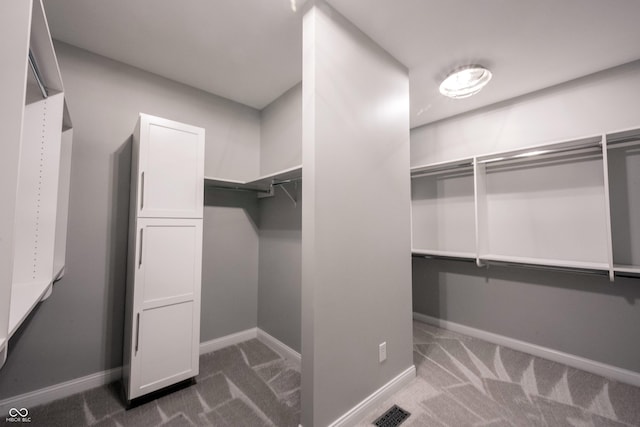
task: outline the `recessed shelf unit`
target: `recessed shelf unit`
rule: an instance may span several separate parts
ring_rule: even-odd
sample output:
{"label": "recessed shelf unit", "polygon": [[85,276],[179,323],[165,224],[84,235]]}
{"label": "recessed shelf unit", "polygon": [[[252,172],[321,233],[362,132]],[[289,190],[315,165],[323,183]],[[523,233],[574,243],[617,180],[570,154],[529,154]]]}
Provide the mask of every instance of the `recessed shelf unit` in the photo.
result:
{"label": "recessed shelf unit", "polygon": [[472,259],[476,257],[474,233],[475,225],[474,211],[473,158],[458,160],[413,168],[411,172],[413,180],[412,191],[412,254],[419,255],[453,258]]}
{"label": "recessed shelf unit", "polygon": [[[62,80],[41,0],[18,2],[8,10],[18,16],[29,17],[25,22],[14,21],[11,30],[16,32],[16,40],[24,38],[24,57],[18,62],[5,64],[14,73],[27,64],[23,75],[24,89],[24,103],[16,105],[5,100],[5,111],[19,111],[22,117],[22,126],[19,138],[8,138],[3,144],[15,144],[20,152],[15,199],[5,201],[8,210],[13,208],[13,262],[10,266],[12,275],[10,283],[1,282],[2,295],[10,295],[0,301],[0,336],[0,367],[4,363],[7,353],[7,343],[40,301],[48,298],[52,291],[53,283],[64,275],[72,134],[72,126],[65,101]],[[19,8],[30,8],[30,15],[18,13]]]}
{"label": "recessed shelf unit", "polygon": [[640,129],[629,129],[607,134],[606,139],[608,162],[609,194],[612,223],[613,269],[616,275],[636,277],[640,277],[640,190]]}
{"label": "recessed shelf unit", "polygon": [[612,282],[615,275],[640,276],[640,194],[637,190],[640,185],[640,128],[619,131],[533,146],[450,161],[418,166],[411,169],[412,183],[412,253],[417,256],[463,259],[475,259],[477,265],[502,264],[607,274]]}

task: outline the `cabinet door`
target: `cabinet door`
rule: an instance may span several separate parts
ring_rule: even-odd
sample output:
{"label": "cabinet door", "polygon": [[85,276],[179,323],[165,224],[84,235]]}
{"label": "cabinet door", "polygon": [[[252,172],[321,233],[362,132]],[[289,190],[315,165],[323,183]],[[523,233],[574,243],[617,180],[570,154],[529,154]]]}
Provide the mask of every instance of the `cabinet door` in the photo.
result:
{"label": "cabinet door", "polygon": [[146,115],[140,115],[138,197],[138,217],[202,218],[203,209],[204,173],[204,129],[168,120]]}
{"label": "cabinet door", "polygon": [[200,302],[202,243],[202,219],[147,219],[138,219],[135,272],[131,375],[129,399],[134,398],[194,376],[198,374]]}

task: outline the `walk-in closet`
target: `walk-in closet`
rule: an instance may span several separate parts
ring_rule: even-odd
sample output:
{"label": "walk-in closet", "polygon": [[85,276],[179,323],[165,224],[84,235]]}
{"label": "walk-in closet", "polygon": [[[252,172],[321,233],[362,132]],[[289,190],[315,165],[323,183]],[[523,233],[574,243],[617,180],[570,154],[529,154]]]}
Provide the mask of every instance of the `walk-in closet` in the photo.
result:
{"label": "walk-in closet", "polygon": [[0,43],[2,82],[0,141],[0,419],[12,424],[129,427],[206,426],[339,427],[362,426],[640,426],[640,35],[640,3],[635,0],[541,0],[534,2],[477,1],[287,0],[110,0],[1,0]]}

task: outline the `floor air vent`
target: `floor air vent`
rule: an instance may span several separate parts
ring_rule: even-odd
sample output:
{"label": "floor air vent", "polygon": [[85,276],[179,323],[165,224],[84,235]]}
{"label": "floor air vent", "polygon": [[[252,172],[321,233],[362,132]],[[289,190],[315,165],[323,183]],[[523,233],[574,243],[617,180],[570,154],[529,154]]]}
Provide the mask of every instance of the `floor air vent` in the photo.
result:
{"label": "floor air vent", "polygon": [[409,412],[395,405],[392,407],[377,419],[374,421],[374,425],[380,427],[393,427],[398,426],[404,422],[410,415]]}

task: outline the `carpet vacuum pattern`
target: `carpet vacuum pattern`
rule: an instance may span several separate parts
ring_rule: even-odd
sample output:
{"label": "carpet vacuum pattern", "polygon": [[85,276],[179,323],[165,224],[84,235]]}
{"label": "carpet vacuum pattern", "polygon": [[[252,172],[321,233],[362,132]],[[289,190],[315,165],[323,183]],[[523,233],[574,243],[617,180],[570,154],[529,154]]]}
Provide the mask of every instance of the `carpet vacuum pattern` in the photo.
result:
{"label": "carpet vacuum pattern", "polygon": [[360,426],[370,426],[371,422],[395,403],[412,414],[401,427],[467,427],[611,427],[640,426],[640,389],[558,363],[415,321],[414,326],[414,362],[418,376],[409,385],[368,414]]}
{"label": "carpet vacuum pattern", "polygon": [[[366,415],[359,426],[368,426],[395,403],[412,415],[400,427],[640,427],[640,389],[541,358],[418,322],[414,322],[414,361],[418,375],[411,383]],[[62,427],[85,426],[113,427],[200,426],[257,427],[261,426],[298,427],[300,412],[300,366],[284,359],[258,340],[254,339],[200,356],[200,373],[195,384],[125,412],[120,395],[120,385],[116,383],[75,395],[29,410],[32,426]]]}
{"label": "carpet vacuum pattern", "polygon": [[200,356],[200,373],[195,384],[126,411],[122,401],[119,382],[97,388],[44,405],[30,409],[31,426],[62,427],[89,426],[106,427],[143,427],[222,426],[226,427],[247,426],[297,427],[299,423],[300,401],[300,367],[295,363],[281,357],[257,339],[254,339]]}

